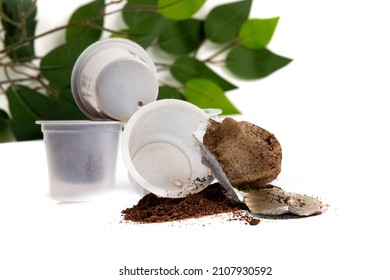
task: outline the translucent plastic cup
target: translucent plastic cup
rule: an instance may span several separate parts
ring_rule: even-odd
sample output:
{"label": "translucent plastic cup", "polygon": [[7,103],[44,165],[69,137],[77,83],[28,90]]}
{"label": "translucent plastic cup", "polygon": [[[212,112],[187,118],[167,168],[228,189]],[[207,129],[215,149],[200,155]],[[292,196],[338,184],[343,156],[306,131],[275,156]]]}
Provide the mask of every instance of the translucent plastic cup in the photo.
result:
{"label": "translucent plastic cup", "polygon": [[213,179],[210,169],[201,163],[202,157],[199,146],[192,134],[200,125],[208,123],[209,115],[199,108],[185,101],[173,100],[160,100],[144,106],[136,112],[125,126],[122,142],[122,152],[129,174],[129,179],[136,192],[141,195],[150,192],[163,197],[184,197],[191,193],[199,192],[210,184]]}
{"label": "translucent plastic cup", "polygon": [[108,121],[39,121],[44,137],[49,177],[49,188],[51,198],[61,201],[85,201],[97,199],[101,195],[113,189],[115,184],[115,177],[118,148],[119,136],[122,126],[122,122]]}
{"label": "translucent plastic cup", "polygon": [[129,40],[118,38],[111,38],[96,42],[84,50],[77,60],[73,68],[71,80],[72,91],[75,101],[82,112],[92,120],[105,120],[109,119],[122,121],[126,121],[142,106],[156,100],[158,92],[158,84],[157,73],[153,62],[145,50],[137,44]]}

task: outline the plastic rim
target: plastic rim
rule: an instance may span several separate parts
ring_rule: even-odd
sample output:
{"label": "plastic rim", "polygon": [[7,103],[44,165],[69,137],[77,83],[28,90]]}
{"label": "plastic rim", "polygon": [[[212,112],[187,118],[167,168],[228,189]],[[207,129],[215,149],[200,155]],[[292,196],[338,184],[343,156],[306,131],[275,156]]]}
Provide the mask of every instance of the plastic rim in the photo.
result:
{"label": "plastic rim", "polygon": [[44,131],[49,131],[47,130],[54,131],[64,132],[71,131],[82,131],[86,132],[91,131],[121,131],[123,126],[123,122],[113,121],[99,121],[77,120],[59,120],[61,121],[54,120],[52,121],[40,120],[35,123],[41,125],[41,130]]}

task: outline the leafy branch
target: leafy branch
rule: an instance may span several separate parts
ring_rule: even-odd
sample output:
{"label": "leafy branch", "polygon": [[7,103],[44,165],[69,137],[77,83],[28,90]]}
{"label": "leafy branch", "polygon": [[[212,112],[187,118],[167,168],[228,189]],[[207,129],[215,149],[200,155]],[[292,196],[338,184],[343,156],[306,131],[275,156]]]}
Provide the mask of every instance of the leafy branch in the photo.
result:
{"label": "leafy branch", "polygon": [[[0,0],[1,27],[0,32],[0,68],[3,76],[0,80],[0,94],[5,94],[8,101],[8,108],[0,109],[0,142],[4,139],[4,135],[12,133],[17,140],[25,140],[41,138],[41,132],[35,123],[36,119],[81,119],[85,118],[74,102],[70,88],[70,78],[73,65],[83,50],[95,41],[102,39],[103,31],[113,37],[122,37],[135,41],[150,52],[159,73],[160,90],[158,98],[180,98],[203,108],[217,107],[222,109],[224,114],[238,114],[238,110],[224,93],[238,88],[231,81],[212,70],[209,65],[226,69],[237,79],[262,79],[288,64],[292,60],[273,53],[266,48],[277,26],[279,18],[263,19],[249,19],[252,0],[243,0],[218,6],[213,9],[202,19],[193,18],[194,14],[202,7],[206,0],[113,0],[107,3],[103,0],[94,0],[76,9],[69,18],[67,23],[38,34],[35,33],[37,8],[37,0]],[[65,42],[42,57],[37,57],[34,50],[34,42],[38,39],[60,31],[65,31]],[[116,30],[106,27],[104,23],[106,16],[121,16],[126,25],[124,29]],[[158,53],[163,52],[167,54],[164,58],[152,56],[154,47]],[[208,44],[213,46],[213,53],[208,48]],[[207,48],[209,56],[203,58]]]}

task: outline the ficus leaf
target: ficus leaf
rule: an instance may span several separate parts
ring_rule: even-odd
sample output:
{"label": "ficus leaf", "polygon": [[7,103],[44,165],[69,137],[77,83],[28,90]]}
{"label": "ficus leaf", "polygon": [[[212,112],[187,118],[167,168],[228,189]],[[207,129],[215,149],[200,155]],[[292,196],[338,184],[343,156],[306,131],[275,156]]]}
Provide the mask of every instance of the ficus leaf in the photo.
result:
{"label": "ficus leaf", "polygon": [[[6,48],[22,42],[23,38],[30,38],[35,35],[36,23],[35,17],[37,12],[36,3],[31,0],[16,1],[14,0],[2,0],[0,3],[0,13],[1,23],[5,31],[4,42],[4,47]],[[8,55],[13,61],[24,60],[22,61],[30,60],[35,56],[34,47],[34,40],[25,42],[25,44],[12,48]],[[21,17],[21,13],[25,13],[25,17]]]}
{"label": "ficus leaf", "polygon": [[15,90],[10,86],[6,92],[10,111],[12,116],[11,129],[17,140],[23,140],[38,139],[42,138],[41,129],[34,123],[38,120],[42,118],[42,114],[50,107],[50,99],[37,92],[34,91],[24,86],[18,86]]}
{"label": "ficus leaf", "polygon": [[157,0],[129,0],[125,7],[123,9],[122,16],[124,21],[129,28],[129,33],[128,38],[136,42],[145,48],[149,47],[153,42],[157,38],[161,32],[170,27],[174,22],[162,16],[158,11]]}
{"label": "ficus leaf", "polygon": [[10,120],[8,115],[4,110],[0,109],[0,131],[5,130],[8,125],[8,124]]}
{"label": "ficus leaf", "polygon": [[158,40],[160,48],[168,53],[177,55],[190,53],[196,49],[200,45],[204,38],[203,25],[203,21],[194,19],[187,19],[189,20],[178,21],[173,24],[170,28],[161,33]]}
{"label": "ficus leaf", "polygon": [[88,118],[84,115],[76,104],[74,99],[70,88],[66,88],[61,90],[59,97],[51,105],[51,109],[47,111],[46,119],[55,120],[82,120]]}
{"label": "ficus leaf", "polygon": [[208,15],[205,21],[205,29],[206,37],[213,42],[220,43],[225,43],[233,40],[237,38],[239,30],[241,26],[248,18],[252,2],[252,0],[246,0],[232,3],[218,6],[211,11]]}
{"label": "ficus leaf", "polygon": [[7,125],[4,129],[0,130],[0,143],[9,142],[14,141],[15,139],[10,127],[10,125]]}
{"label": "ficus leaf", "polygon": [[10,128],[10,119],[8,115],[4,110],[0,109],[0,143],[12,141],[13,140],[13,136],[12,132]]}
{"label": "ficus leaf", "polygon": [[178,90],[175,88],[168,86],[161,86],[159,87],[158,100],[163,99],[176,99],[185,100],[185,98],[183,94]]}
{"label": "ficus leaf", "polygon": [[35,124],[36,120],[63,120],[86,119],[75,103],[70,89],[64,90],[57,99],[51,98],[24,86],[19,86],[15,89],[9,87],[6,93],[12,118],[11,123],[11,128],[17,140],[39,139],[42,138],[40,127]]}
{"label": "ficus leaf", "polygon": [[254,49],[258,49],[266,47],[272,38],[279,19],[279,16],[274,18],[266,19],[251,19],[244,22],[240,29],[239,34],[239,38],[241,45],[247,48]]}
{"label": "ficus leaf", "polygon": [[95,0],[91,2],[78,8],[71,16],[68,24],[72,25],[76,23],[80,23],[66,29],[66,41],[70,41],[75,40],[89,38],[94,40],[98,40],[102,33],[104,21],[104,10],[105,0]]}
{"label": "ficus leaf", "polygon": [[186,99],[190,102],[196,105],[201,108],[218,108],[222,109],[222,114],[238,114],[239,112],[229,100],[226,96],[224,92],[217,84],[210,80],[202,78],[196,78],[190,80],[186,82],[184,89]]}
{"label": "ficus leaf", "polygon": [[74,64],[82,51],[95,41],[92,39],[85,39],[83,40],[71,41],[64,44],[54,49],[41,59],[40,68],[41,72],[45,78],[49,81],[52,86],[60,88],[64,88],[70,85],[71,79],[71,75]]}
{"label": "ficus leaf", "polygon": [[161,13],[164,17],[175,20],[180,20],[189,19],[193,15],[202,7],[206,0],[158,0],[158,6]]}
{"label": "ficus leaf", "polygon": [[217,74],[213,71],[204,63],[192,57],[184,56],[177,59],[171,67],[171,72],[174,78],[175,78],[179,81],[184,84],[189,80],[195,78],[205,78],[210,80],[216,83],[220,87],[221,87],[223,91],[227,91],[238,88],[237,87],[224,79]]}
{"label": "ficus leaf", "polygon": [[121,29],[119,30],[117,30],[114,34],[113,32],[110,36],[110,38],[122,38],[127,39],[130,33],[131,33],[129,29]]}
{"label": "ficus leaf", "polygon": [[246,79],[257,79],[265,77],[279,69],[285,66],[292,61],[291,59],[277,55],[265,48],[254,50],[248,49],[241,46],[237,46],[228,53],[226,60],[226,67],[233,73],[239,77]]}
{"label": "ficus leaf", "polygon": [[153,18],[158,15],[161,15],[158,13],[157,0],[128,0],[126,5],[124,6],[122,14],[123,19],[127,25],[131,28],[136,28],[140,26],[148,21],[154,21]]}
{"label": "ficus leaf", "polygon": [[[239,112],[225,95],[226,91],[238,88],[212,69],[208,61],[217,62],[215,58],[231,47],[236,46],[228,51],[224,65],[239,78],[250,79],[262,78],[287,65],[291,59],[274,54],[266,48],[272,37],[279,18],[263,20],[258,19],[248,20],[252,0],[244,0],[218,6],[209,13],[204,21],[190,18],[204,5],[205,0],[128,0],[122,9],[122,17],[127,26],[114,34],[135,41],[145,48],[153,45],[153,51],[158,54],[162,50],[173,55],[164,57],[176,59],[170,69],[172,76],[185,87],[179,89],[169,86],[160,86],[158,99],[171,98],[186,100],[204,108],[214,107],[223,109],[224,114],[235,114]],[[71,15],[66,33],[67,43],[54,49],[41,59],[39,72],[31,74],[31,78],[43,76],[58,95],[47,95],[52,92],[39,93],[25,86],[17,86],[17,81],[13,82],[6,92],[10,109],[9,118],[5,111],[0,110],[0,142],[13,133],[18,140],[36,139],[42,137],[40,127],[35,124],[36,120],[86,119],[75,103],[70,88],[71,73],[75,62],[83,50],[100,38],[104,27],[104,7],[113,1],[89,0],[89,3],[79,8]],[[3,30],[1,42],[5,48],[4,54],[17,61],[16,70],[24,73],[23,63],[33,57],[39,61],[34,55],[36,0],[0,0],[0,17]],[[221,47],[204,62],[188,55],[202,52],[200,47],[205,38],[215,43],[216,48]],[[17,5],[21,5],[24,12],[29,15],[25,18],[26,25],[21,24]],[[22,35],[27,37],[26,44],[21,45],[24,41]],[[30,61],[26,68],[31,71]],[[165,64],[171,65],[172,61]]]}

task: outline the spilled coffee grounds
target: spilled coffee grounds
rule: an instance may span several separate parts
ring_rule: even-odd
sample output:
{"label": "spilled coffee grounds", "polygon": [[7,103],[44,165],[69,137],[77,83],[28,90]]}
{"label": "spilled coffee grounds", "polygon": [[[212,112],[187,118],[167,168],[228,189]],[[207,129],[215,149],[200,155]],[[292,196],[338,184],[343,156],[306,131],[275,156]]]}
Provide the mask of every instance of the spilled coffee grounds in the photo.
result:
{"label": "spilled coffee grounds", "polygon": [[257,225],[261,220],[252,217],[241,210],[248,210],[247,206],[243,203],[233,201],[226,196],[225,189],[219,183],[215,183],[198,193],[192,194],[184,198],[168,198],[158,197],[151,193],[144,196],[135,206],[126,209],[122,211],[124,221],[130,221],[142,223],[154,223],[175,221],[192,218],[198,218],[211,215],[223,213],[233,213],[233,220],[242,220],[251,225]]}

